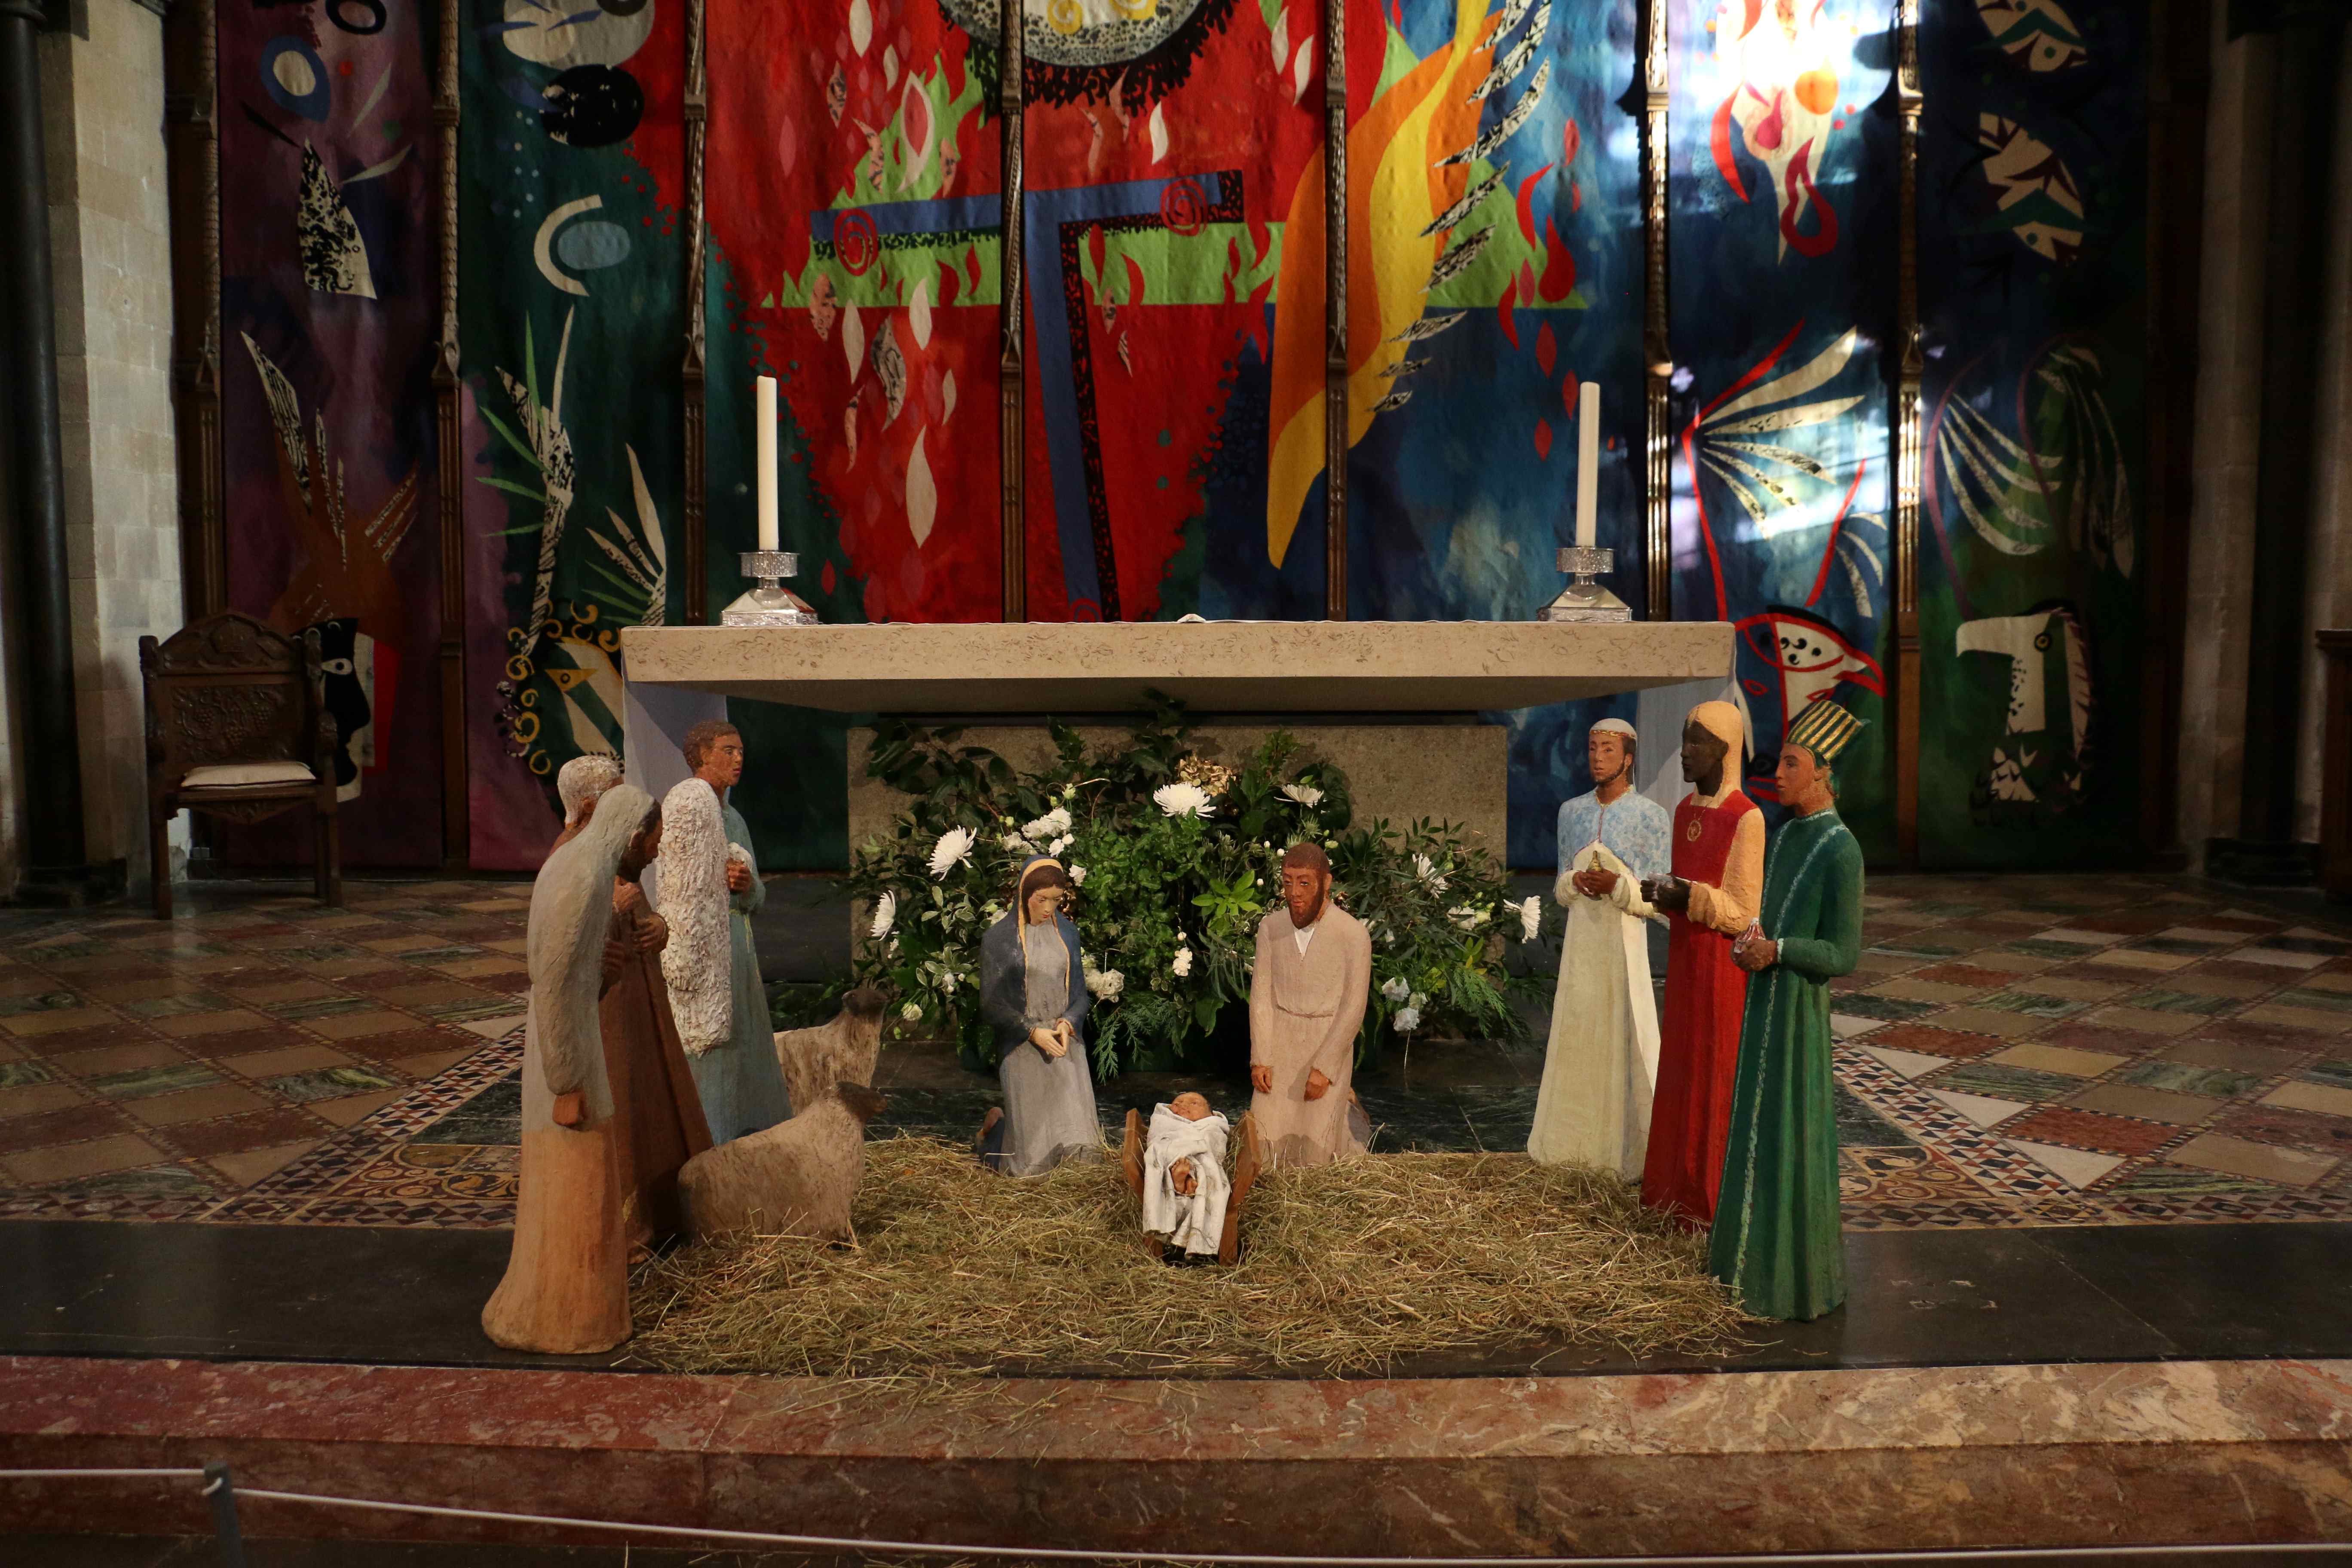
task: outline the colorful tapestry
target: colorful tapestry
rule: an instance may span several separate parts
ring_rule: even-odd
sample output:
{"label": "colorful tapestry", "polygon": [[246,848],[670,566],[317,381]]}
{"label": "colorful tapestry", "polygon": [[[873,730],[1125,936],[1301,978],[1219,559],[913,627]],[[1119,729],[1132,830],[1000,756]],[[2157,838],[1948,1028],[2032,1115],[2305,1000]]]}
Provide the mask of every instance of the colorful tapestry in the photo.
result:
{"label": "colorful tapestry", "polygon": [[[1065,6],[1032,0],[1024,26],[1024,300],[1030,375],[1025,473],[1028,606],[1032,619],[1148,619],[1188,614],[1276,618],[1320,615],[1323,591],[1320,531],[1297,541],[1269,510],[1269,402],[1286,384],[1285,350],[1303,345],[1313,363],[1286,370],[1321,394],[1323,353],[1322,9],[1311,0],[1179,0]],[[994,0],[950,0],[950,10],[993,17]]]}
{"label": "colorful tapestry", "polygon": [[2140,8],[2111,0],[1932,0],[1924,9],[1921,54],[1927,106],[1920,165],[1921,302],[1927,356],[1920,566],[1922,687],[1920,833],[1924,863],[1939,866],[2023,866],[2112,858],[2136,842],[2144,615],[2137,549],[2144,320],[2145,125]]}
{"label": "colorful tapestry", "polygon": [[[437,164],[425,29],[415,7],[382,0],[334,0],[320,7],[225,5],[219,13],[223,436],[228,605],[291,633],[318,628],[326,658],[328,705],[339,728],[334,757],[343,859],[348,866],[422,867],[441,861],[440,609],[431,369],[437,303],[432,206]],[[233,830],[224,847],[232,861],[267,866],[307,858],[307,833]]]}
{"label": "colorful tapestry", "polygon": [[1882,101],[1893,68],[1892,0],[1805,0],[1769,5],[1672,0],[1669,240],[1673,359],[1673,611],[1677,619],[1723,619],[1737,625],[1737,683],[1753,736],[1746,790],[1760,801],[1775,800],[1772,774],[1782,730],[1810,701],[1836,700],[1869,723],[1840,757],[1841,813],[1874,858],[1892,853],[1892,737],[1884,722],[1892,490],[1887,413],[1896,244],[1896,126]]}
{"label": "colorful tapestry", "polygon": [[571,13],[530,0],[476,6],[461,47],[461,373],[464,393],[468,763],[473,866],[485,868],[536,868],[558,823],[553,774],[582,752],[621,750],[623,712],[620,628],[682,622],[682,400],[687,237],[677,226],[683,189],[684,0],[604,0],[602,7]]}
{"label": "colorful tapestry", "polygon": [[[1601,388],[1597,542],[1618,552],[1612,588],[1633,605],[1643,603],[1642,506],[1636,454],[1642,423],[1642,240],[1635,124],[1620,104],[1636,56],[1631,0],[1571,5],[1545,0],[1408,0],[1384,14],[1375,5],[1350,10],[1349,48],[1349,608],[1359,619],[1529,618],[1565,586],[1554,557],[1573,537],[1580,386]],[[1559,802],[1587,788],[1585,729],[1604,714],[1631,715],[1631,699],[1490,715],[1510,727],[1510,861],[1549,863]],[[1285,404],[1284,448],[1320,469],[1324,435],[1320,329],[1298,348],[1314,401]],[[1320,489],[1307,499],[1295,476],[1269,500],[1269,517],[1305,503],[1302,531],[1322,526]]]}

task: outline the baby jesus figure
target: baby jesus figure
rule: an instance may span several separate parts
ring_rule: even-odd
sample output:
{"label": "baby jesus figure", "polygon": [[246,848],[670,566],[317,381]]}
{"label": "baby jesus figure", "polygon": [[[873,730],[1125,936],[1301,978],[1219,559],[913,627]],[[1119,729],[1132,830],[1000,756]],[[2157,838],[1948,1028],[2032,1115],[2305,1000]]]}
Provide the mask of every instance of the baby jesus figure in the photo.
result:
{"label": "baby jesus figure", "polygon": [[1220,1247],[1231,1185],[1223,1164],[1230,1127],[1225,1116],[1213,1112],[1204,1096],[1187,1091],[1153,1109],[1144,1155],[1143,1226],[1148,1234],[1167,1237],[1170,1250],[1189,1258],[1215,1256]]}

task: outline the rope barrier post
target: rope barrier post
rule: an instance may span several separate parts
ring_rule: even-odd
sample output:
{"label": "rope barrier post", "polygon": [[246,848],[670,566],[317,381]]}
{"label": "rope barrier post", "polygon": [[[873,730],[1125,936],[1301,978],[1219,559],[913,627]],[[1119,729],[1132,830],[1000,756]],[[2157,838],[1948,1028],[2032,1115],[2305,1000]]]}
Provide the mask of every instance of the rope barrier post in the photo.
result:
{"label": "rope barrier post", "polygon": [[243,1549],[234,1489],[228,1467],[223,1461],[206,1463],[204,1472],[205,1479],[205,1495],[210,1500],[222,1568],[248,1568]]}

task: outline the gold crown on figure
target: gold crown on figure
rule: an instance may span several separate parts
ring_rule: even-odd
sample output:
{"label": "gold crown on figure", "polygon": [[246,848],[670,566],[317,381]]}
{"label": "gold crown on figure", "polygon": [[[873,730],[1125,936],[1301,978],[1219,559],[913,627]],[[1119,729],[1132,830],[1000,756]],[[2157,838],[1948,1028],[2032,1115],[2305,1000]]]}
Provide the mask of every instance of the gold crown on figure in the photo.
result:
{"label": "gold crown on figure", "polygon": [[1805,747],[1822,765],[1828,766],[1865,722],[1829,700],[1812,701],[1786,729],[1783,743]]}

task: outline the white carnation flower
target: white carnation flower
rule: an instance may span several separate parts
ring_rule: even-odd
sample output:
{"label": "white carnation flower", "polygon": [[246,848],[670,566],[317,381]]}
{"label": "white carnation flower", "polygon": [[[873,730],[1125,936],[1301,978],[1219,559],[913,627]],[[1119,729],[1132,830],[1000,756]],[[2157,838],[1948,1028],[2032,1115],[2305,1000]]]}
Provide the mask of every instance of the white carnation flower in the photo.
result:
{"label": "white carnation flower", "polygon": [[1212,815],[1212,797],[1199,786],[1187,783],[1177,783],[1162,786],[1154,792],[1152,798],[1165,815],[1173,817],[1197,816],[1204,818]]}
{"label": "white carnation flower", "polygon": [[1188,977],[1192,971],[1194,955],[1189,947],[1180,947],[1172,957],[1171,967],[1173,974],[1179,978]]}
{"label": "white carnation flower", "polygon": [[1066,835],[1054,838],[1045,853],[1053,857],[1058,857],[1066,850],[1072,841],[1070,836]]}
{"label": "white carnation flower", "polygon": [[1292,783],[1281,785],[1281,793],[1303,806],[1313,808],[1324,798],[1324,791],[1311,784],[1301,783]]}
{"label": "white carnation flower", "polygon": [[1417,1030],[1422,1020],[1419,1009],[1414,1006],[1407,1006],[1394,1016],[1393,1025],[1400,1033],[1409,1034]]}
{"label": "white carnation flower", "polygon": [[1427,855],[1417,852],[1412,858],[1416,876],[1434,892],[1442,892],[1447,888],[1447,879]]}
{"label": "white carnation flower", "polygon": [[869,929],[869,938],[878,941],[889,935],[895,923],[897,901],[894,892],[885,891],[877,901]]}
{"label": "white carnation flower", "polygon": [[901,1006],[900,1016],[903,1020],[910,1023],[919,1021],[922,1016],[922,1009],[919,1003],[909,1002]]}
{"label": "white carnation flower", "polygon": [[1381,985],[1381,994],[1391,1003],[1401,1003],[1406,1000],[1410,989],[1408,984],[1400,977],[1392,977]]}
{"label": "white carnation flower", "polygon": [[953,994],[961,976],[951,971],[942,972],[940,980],[940,989],[943,994]]}
{"label": "white carnation flower", "polygon": [[1034,843],[1044,843],[1069,833],[1073,821],[1065,808],[1057,807],[1044,816],[1026,824],[1021,829],[1022,837]]}
{"label": "white carnation flower", "polygon": [[1087,875],[1087,868],[1080,865],[1073,864],[1066,868],[1066,871],[1074,886],[1082,886]]}
{"label": "white carnation flower", "polygon": [[1108,1002],[1115,999],[1123,992],[1124,981],[1123,973],[1118,970],[1101,971],[1088,965],[1085,972],[1085,984],[1091,994],[1098,1000]]}
{"label": "white carnation flower", "polygon": [[1426,1004],[1428,999],[1424,992],[1412,991],[1407,997],[1409,1008],[1416,1012]]}
{"label": "white carnation flower", "polygon": [[1541,918],[1539,897],[1532,895],[1515,906],[1519,919],[1522,942],[1533,942],[1539,932]]}
{"label": "white carnation flower", "polygon": [[974,835],[968,829],[957,827],[942,835],[936,845],[929,860],[929,871],[935,879],[943,879],[950,869],[959,863],[967,860],[974,842]]}

